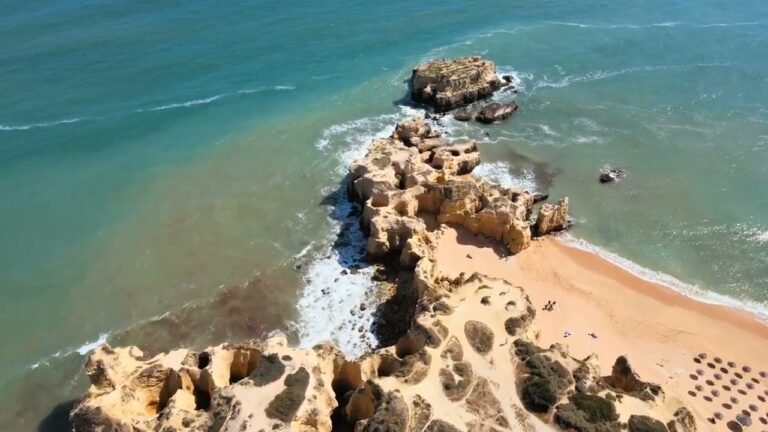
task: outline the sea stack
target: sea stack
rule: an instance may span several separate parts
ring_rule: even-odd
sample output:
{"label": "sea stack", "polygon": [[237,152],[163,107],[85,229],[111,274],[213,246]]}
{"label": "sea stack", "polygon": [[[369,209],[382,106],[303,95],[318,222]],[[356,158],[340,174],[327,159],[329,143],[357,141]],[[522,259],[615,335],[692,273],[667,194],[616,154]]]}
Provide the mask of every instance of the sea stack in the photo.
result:
{"label": "sea stack", "polygon": [[502,81],[498,78],[495,64],[491,61],[475,56],[449,60],[441,59],[422,64],[413,69],[411,81],[411,96],[413,100],[431,106],[435,112],[445,112],[466,106],[479,100],[487,98],[502,87]]}

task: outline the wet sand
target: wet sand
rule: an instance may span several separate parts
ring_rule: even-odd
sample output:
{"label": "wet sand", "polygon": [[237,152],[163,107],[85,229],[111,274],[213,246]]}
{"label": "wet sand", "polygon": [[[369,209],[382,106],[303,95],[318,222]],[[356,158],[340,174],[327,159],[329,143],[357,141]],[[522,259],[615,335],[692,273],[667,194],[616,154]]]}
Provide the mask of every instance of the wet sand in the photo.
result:
{"label": "wet sand", "polygon": [[[768,421],[768,356],[768,327],[751,314],[727,307],[699,302],[662,285],[642,279],[592,253],[567,246],[552,237],[534,241],[529,249],[516,256],[505,258],[503,250],[496,244],[467,232],[446,228],[441,237],[437,254],[439,270],[450,277],[477,272],[505,279],[524,288],[539,311],[535,323],[539,329],[539,343],[545,346],[558,342],[567,345],[572,355],[581,358],[597,352],[604,375],[609,373],[616,356],[626,355],[643,380],[655,382],[663,386],[669,398],[679,398],[694,410],[703,424],[719,412],[724,420],[715,420],[715,430],[726,430],[726,424],[744,410],[751,414],[756,429],[765,428]],[[552,311],[542,310],[549,301],[557,302]],[[698,358],[703,352],[707,359]]]}

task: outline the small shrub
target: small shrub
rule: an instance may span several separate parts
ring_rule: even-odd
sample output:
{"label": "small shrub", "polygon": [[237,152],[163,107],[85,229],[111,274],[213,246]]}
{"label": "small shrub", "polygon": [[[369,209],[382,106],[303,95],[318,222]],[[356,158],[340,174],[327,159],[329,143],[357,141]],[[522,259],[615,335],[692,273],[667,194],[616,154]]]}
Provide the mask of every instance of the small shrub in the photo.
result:
{"label": "small shrub", "polygon": [[577,409],[583,412],[590,423],[606,423],[615,421],[619,418],[614,403],[606,399],[599,396],[577,393],[571,397],[571,401]]}
{"label": "small shrub", "polygon": [[667,428],[662,422],[650,417],[642,415],[630,415],[628,422],[628,430],[631,432],[667,432]]}
{"label": "small shrub", "polygon": [[523,403],[528,410],[538,413],[547,413],[554,405],[559,400],[555,391],[547,380],[539,377],[529,377],[524,382],[522,388],[522,393],[521,398]]}

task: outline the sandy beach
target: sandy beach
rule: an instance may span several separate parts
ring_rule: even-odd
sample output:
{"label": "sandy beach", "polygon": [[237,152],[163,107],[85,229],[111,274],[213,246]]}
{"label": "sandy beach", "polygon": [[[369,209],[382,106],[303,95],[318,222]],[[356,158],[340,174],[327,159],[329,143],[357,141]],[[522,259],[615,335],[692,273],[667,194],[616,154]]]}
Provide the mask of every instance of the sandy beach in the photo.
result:
{"label": "sandy beach", "polygon": [[[539,340],[542,346],[558,343],[566,344],[574,357],[584,357],[597,352],[603,372],[609,375],[612,362],[620,355],[626,355],[643,379],[661,384],[669,396],[678,397],[694,409],[699,417],[706,419],[718,412],[728,418],[744,410],[752,413],[756,424],[764,427],[768,412],[768,382],[763,371],[768,369],[768,327],[749,314],[731,308],[699,302],[669,288],[640,278],[592,253],[567,246],[552,237],[533,242],[530,249],[507,259],[501,247],[469,232],[446,228],[440,239],[437,256],[440,272],[448,276],[477,272],[507,280],[524,288],[538,310],[536,323],[540,331]],[[542,310],[549,300],[557,303],[552,311]],[[697,358],[702,352],[708,357],[703,360]]]}

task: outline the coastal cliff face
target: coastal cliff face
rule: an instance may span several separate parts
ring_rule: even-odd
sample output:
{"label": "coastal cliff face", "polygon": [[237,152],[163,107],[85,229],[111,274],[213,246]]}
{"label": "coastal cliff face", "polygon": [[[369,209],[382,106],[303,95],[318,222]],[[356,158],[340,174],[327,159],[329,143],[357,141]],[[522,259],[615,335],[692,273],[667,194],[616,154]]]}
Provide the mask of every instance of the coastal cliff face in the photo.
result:
{"label": "coastal cliff face", "polygon": [[[350,193],[362,204],[361,223],[369,235],[366,247],[369,257],[387,262],[388,269],[409,275],[403,287],[413,300],[407,316],[393,313],[391,319],[406,320],[394,343],[356,359],[348,358],[330,342],[303,349],[290,347],[282,334],[265,340],[221,345],[198,352],[182,349],[147,359],[137,347],[114,348],[104,344],[91,353],[85,368],[92,386],[70,415],[76,432],[121,431],[385,431],[422,432],[550,430],[554,427],[578,431],[635,431],[696,430],[694,419],[676,398],[667,399],[661,387],[641,381],[624,357],[618,359],[611,375],[602,377],[595,358],[575,359],[562,346],[538,347],[537,312],[522,287],[477,273],[448,279],[437,270],[436,249],[444,225],[460,226],[470,232],[500,241],[512,255],[526,250],[534,233],[542,235],[568,227],[568,200],[540,206],[536,221],[531,220],[538,197],[530,192],[493,185],[470,174],[481,161],[475,142],[446,143],[424,118],[417,117],[398,124],[391,137],[373,141],[366,156],[350,165]],[[448,81],[463,89],[460,100],[485,92],[476,87],[488,77]],[[455,75],[459,69],[447,68],[442,71]],[[482,61],[484,70],[490,69],[493,63]]]}
{"label": "coastal cliff face", "polygon": [[[366,157],[353,163],[350,168],[353,192],[363,205],[363,226],[370,232],[366,251],[374,258],[400,252],[403,265],[413,264],[413,259],[410,255],[415,248],[407,243],[417,233],[426,231],[429,225],[450,224],[464,227],[470,231],[503,242],[511,253],[518,253],[529,246],[532,236],[529,220],[534,202],[534,195],[521,189],[510,189],[491,184],[468,174],[481,162],[476,142],[448,144],[421,117],[398,124],[391,138],[374,140]],[[567,227],[567,199],[556,205],[549,205],[542,215],[541,233],[549,233]]]}
{"label": "coastal cliff face", "polygon": [[413,70],[411,82],[411,96],[413,100],[432,106],[436,112],[444,112],[468,105],[476,101],[489,97],[502,86],[502,81],[497,77],[495,63],[478,57],[466,57],[452,60],[439,60],[426,63],[418,66]]}
{"label": "coastal cliff face", "polygon": [[[545,349],[536,345],[535,310],[523,289],[506,281],[477,274],[452,280],[435,277],[433,257],[427,256],[418,262],[415,275],[424,291],[409,331],[392,346],[349,360],[331,344],[321,344],[310,349],[290,348],[283,336],[240,344],[227,344],[196,352],[180,350],[145,360],[137,348],[114,348],[103,345],[91,354],[86,369],[93,385],[71,416],[76,431],[343,431],[459,431],[550,430],[550,424],[577,431],[620,431],[625,423],[689,425],[680,430],[695,430],[690,414],[673,400],[668,402],[660,387],[641,381],[622,357],[611,375],[602,378],[595,358],[575,359],[559,344]],[[660,418],[659,413],[677,411],[674,418]]]}

